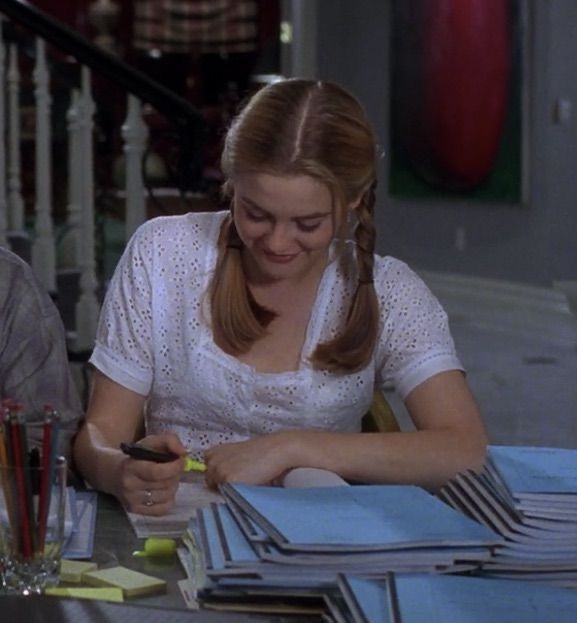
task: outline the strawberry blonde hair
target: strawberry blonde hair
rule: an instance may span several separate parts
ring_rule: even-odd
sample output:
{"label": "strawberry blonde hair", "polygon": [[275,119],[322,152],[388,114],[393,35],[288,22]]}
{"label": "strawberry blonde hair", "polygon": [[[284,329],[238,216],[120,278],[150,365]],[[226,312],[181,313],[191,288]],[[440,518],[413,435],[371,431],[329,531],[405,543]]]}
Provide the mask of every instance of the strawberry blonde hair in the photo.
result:
{"label": "strawberry blonde hair", "polygon": [[[233,198],[235,177],[248,172],[287,176],[308,175],[323,183],[331,193],[335,222],[340,224],[336,236],[342,241],[345,235],[349,206],[356,205],[354,235],[356,245],[357,283],[346,318],[335,336],[317,346],[311,357],[313,368],[336,372],[351,372],[365,367],[371,358],[377,337],[379,320],[377,299],[373,284],[373,259],[375,232],[373,216],[376,180],[376,145],[372,128],[360,103],[348,92],[334,83],[290,78],[262,88],[252,97],[233,121],[226,135],[221,164],[226,180],[223,189],[225,196]],[[241,261],[242,244],[230,215],[225,221],[220,233],[218,262],[209,289],[213,330],[223,348],[234,355],[247,352],[253,343],[265,334],[267,325],[276,315],[256,303],[248,288]]]}

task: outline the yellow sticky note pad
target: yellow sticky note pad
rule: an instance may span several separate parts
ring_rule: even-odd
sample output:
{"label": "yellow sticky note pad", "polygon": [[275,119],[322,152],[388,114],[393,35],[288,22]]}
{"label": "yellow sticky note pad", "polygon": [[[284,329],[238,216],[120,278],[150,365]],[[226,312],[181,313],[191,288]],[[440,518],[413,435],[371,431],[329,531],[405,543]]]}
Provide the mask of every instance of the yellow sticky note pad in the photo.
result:
{"label": "yellow sticky note pad", "polygon": [[91,571],[96,570],[98,567],[96,563],[86,561],[70,560],[64,559],[61,561],[60,572],[60,582],[80,584],[82,580],[82,574]]}
{"label": "yellow sticky note pad", "polygon": [[85,599],[100,600],[120,603],[124,601],[123,591],[119,588],[99,588],[77,587],[68,588],[60,587],[48,587],[43,590],[45,595],[61,597],[67,597],[79,599]]}
{"label": "yellow sticky note pad", "polygon": [[103,569],[88,572],[83,574],[82,579],[85,583],[94,586],[103,587],[114,587],[122,589],[125,598],[166,592],[166,581],[120,566],[111,568]]}

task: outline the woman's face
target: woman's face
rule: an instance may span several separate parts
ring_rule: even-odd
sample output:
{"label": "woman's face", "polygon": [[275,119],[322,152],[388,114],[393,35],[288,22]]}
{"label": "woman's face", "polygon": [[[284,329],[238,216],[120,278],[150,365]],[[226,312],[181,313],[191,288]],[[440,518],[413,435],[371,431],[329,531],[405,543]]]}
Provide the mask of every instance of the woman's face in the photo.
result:
{"label": "woman's face", "polygon": [[234,178],[233,216],[238,233],[245,247],[243,256],[248,279],[262,282],[286,280],[298,280],[316,271],[320,274],[326,265],[329,246],[335,234],[335,222],[331,194],[327,186],[314,178],[305,175],[289,176],[278,176],[265,173],[246,173]]}

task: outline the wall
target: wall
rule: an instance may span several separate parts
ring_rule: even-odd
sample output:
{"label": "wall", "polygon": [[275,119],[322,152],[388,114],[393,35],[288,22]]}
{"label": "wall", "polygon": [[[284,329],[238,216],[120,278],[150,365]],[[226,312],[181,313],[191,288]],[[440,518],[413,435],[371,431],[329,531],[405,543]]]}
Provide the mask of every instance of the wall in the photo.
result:
{"label": "wall", "polygon": [[[530,105],[528,156],[530,166],[528,200],[525,206],[495,206],[457,202],[425,202],[392,200],[386,196],[386,156],[380,166],[378,203],[379,251],[400,257],[416,268],[474,275],[550,286],[554,280],[577,280],[577,79],[577,3],[573,0],[528,0],[529,55],[528,82]],[[319,77],[338,81],[353,90],[365,105],[373,121],[380,141],[387,146],[388,45],[389,1],[355,0],[317,0],[317,72]],[[573,106],[572,115],[566,124],[558,124],[555,119],[555,101],[565,97]],[[465,248],[457,249],[456,238],[465,233]]]}

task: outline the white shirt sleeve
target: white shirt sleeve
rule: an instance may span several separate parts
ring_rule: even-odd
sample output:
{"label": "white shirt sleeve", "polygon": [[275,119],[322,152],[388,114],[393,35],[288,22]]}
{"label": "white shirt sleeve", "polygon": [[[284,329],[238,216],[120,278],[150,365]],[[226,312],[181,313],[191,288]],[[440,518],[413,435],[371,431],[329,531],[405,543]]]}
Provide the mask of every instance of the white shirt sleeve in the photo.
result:
{"label": "white shirt sleeve", "polygon": [[405,264],[392,258],[379,258],[375,272],[375,282],[382,314],[381,336],[377,348],[377,381],[381,386],[387,382],[393,382],[397,391],[403,399],[418,385],[439,372],[464,368],[456,355],[453,339],[450,333],[447,315],[439,302],[420,277]]}
{"label": "white shirt sleeve", "polygon": [[154,248],[154,221],[149,221],[140,227],[129,242],[118,264],[106,294],[98,325],[95,348],[90,361],[94,366],[111,379],[133,391],[142,395],[149,393],[153,378],[152,307]]}

